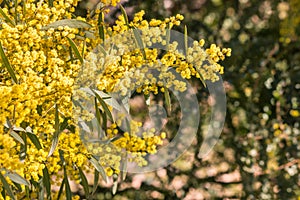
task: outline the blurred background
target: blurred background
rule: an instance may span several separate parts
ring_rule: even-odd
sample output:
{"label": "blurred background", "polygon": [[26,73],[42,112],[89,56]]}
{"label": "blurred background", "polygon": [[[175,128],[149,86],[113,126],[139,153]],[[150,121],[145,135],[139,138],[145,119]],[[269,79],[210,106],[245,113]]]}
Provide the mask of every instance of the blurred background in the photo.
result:
{"label": "blurred background", "polygon": [[[102,184],[97,191],[97,199],[224,199],[300,199],[300,108],[299,104],[300,90],[300,0],[294,0],[183,0],[128,0],[121,2],[132,20],[133,14],[143,9],[146,13],[145,18],[149,20],[153,18],[162,19],[178,13],[185,15],[183,23],[177,30],[182,32],[185,24],[188,28],[188,35],[194,39],[205,39],[207,45],[214,43],[220,46],[232,48],[232,56],[222,63],[225,67],[225,73],[223,77],[224,84],[227,94],[227,111],[226,122],[221,136],[217,144],[207,157],[199,158],[198,154],[202,140],[201,127],[193,144],[176,162],[165,168],[152,173],[138,174],[129,174],[124,182],[120,183],[117,194],[112,197],[110,185]],[[198,97],[202,107],[207,103],[207,90],[195,82],[199,89]],[[110,23],[119,15],[121,11],[117,8],[112,9],[106,20]],[[87,2],[82,2],[77,14],[84,15]],[[135,101],[132,111],[138,113],[144,108]],[[168,122],[167,126],[172,127],[178,122],[174,119]],[[206,110],[202,109],[205,115]]]}

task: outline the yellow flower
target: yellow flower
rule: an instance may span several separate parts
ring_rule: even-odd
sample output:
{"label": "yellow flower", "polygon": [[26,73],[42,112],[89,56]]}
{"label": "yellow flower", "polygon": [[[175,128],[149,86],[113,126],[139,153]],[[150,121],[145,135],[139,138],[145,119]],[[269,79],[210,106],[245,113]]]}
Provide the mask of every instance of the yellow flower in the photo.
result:
{"label": "yellow flower", "polygon": [[299,117],[300,116],[300,112],[297,110],[290,110],[290,112],[289,112],[292,117]]}

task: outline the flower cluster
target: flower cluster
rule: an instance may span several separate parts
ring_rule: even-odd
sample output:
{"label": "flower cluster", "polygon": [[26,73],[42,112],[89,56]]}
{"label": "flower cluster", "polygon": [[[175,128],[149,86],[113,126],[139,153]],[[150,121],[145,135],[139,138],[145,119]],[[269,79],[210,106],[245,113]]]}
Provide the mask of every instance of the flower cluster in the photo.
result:
{"label": "flower cluster", "polygon": [[[104,10],[97,7],[94,15],[90,14],[85,18],[75,17],[74,12],[77,5],[77,0],[49,0],[49,2],[28,0],[11,2],[1,9],[0,28],[1,61],[0,66],[0,167],[2,175],[10,186],[14,187],[21,182],[23,184],[17,195],[22,199],[26,194],[26,190],[35,190],[42,181],[45,186],[45,178],[49,175],[51,185],[61,185],[61,179],[66,186],[69,178],[80,183],[83,178],[80,170],[89,171],[93,166],[98,170],[102,167],[106,173],[102,176],[110,176],[120,173],[122,161],[125,157],[130,162],[134,162],[141,166],[146,165],[145,155],[156,153],[158,144],[162,146],[166,133],[155,134],[154,128],[140,133],[141,123],[131,120],[129,131],[122,132],[119,128],[123,124],[117,123],[110,117],[112,108],[102,96],[97,99],[94,94],[97,120],[105,130],[95,143],[90,142],[84,143],[85,139],[80,133],[80,129],[76,124],[81,120],[88,124],[92,123],[94,116],[92,112],[77,105],[74,106],[72,101],[92,96],[85,97],[85,92],[79,93],[78,86],[91,87],[104,93],[113,92],[119,92],[124,96],[133,90],[144,94],[164,92],[166,88],[174,87],[178,92],[186,89],[185,82],[180,80],[169,68],[173,69],[184,79],[190,79],[192,76],[206,80],[217,81],[219,73],[223,73],[223,68],[218,62],[231,54],[229,49],[221,49],[213,44],[208,50],[203,50],[204,40],[197,42],[187,49],[185,54],[176,48],[178,42],[170,42],[168,32],[173,26],[179,26],[183,18],[182,14],[161,20],[153,19],[149,21],[143,19],[144,11],[138,12],[130,23],[125,15],[120,15],[114,26],[109,26],[103,21]],[[119,0],[100,0],[103,6],[116,6]],[[159,44],[166,47],[166,52],[153,47]],[[53,198],[57,198],[58,193],[51,193],[47,191]],[[18,180],[11,177],[8,173],[13,173]],[[26,183],[35,186],[25,188]],[[1,191],[4,184],[1,180],[0,185]],[[30,197],[36,198],[38,191]],[[113,42],[115,47],[109,46]]]}

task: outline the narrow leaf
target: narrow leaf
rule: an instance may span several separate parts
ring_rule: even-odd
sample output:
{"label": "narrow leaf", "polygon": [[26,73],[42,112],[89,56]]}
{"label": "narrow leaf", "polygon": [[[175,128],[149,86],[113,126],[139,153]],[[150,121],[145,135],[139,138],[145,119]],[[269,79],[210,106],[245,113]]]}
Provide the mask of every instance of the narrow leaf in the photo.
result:
{"label": "narrow leaf", "polygon": [[206,83],[202,75],[202,74],[199,73],[199,77],[201,81],[205,88],[207,87]]}
{"label": "narrow leaf", "polygon": [[49,157],[52,155],[56,148],[58,144],[60,132],[59,119],[59,115],[58,106],[56,103],[55,110],[55,132],[52,139],[52,144],[50,150],[48,154],[48,158]]}
{"label": "narrow leaf", "polygon": [[125,121],[126,128],[130,136],[131,134],[131,128],[130,123],[127,117],[124,119]]}
{"label": "narrow leaf", "polygon": [[[111,96],[106,93],[95,89],[87,88],[82,88],[79,90],[81,90],[91,95],[97,96],[95,94],[95,93],[99,95],[103,100],[105,103],[111,106],[115,109],[119,111],[122,111],[122,106],[118,103],[116,99],[111,97]],[[77,105],[80,106],[80,105],[81,104]]]}
{"label": "narrow leaf", "polygon": [[22,138],[19,134],[14,131],[10,131],[10,134],[12,137],[23,145],[25,144]]}
{"label": "narrow leaf", "polygon": [[67,171],[66,173],[66,168],[64,165],[64,177],[65,185],[66,199],[68,200],[72,200],[72,193],[70,187],[70,185],[68,180]]}
{"label": "narrow leaf", "polygon": [[103,42],[103,44],[105,40],[104,27],[103,22],[104,24],[104,16],[102,12],[99,14],[98,21],[98,25],[99,35]]}
{"label": "narrow leaf", "polygon": [[39,141],[39,140],[35,134],[28,132],[26,132],[27,135],[31,141],[36,147],[38,150],[42,149],[42,147]]}
{"label": "narrow leaf", "polygon": [[188,50],[188,37],[187,32],[187,28],[185,25],[184,30],[184,38],[185,52],[185,56],[187,56]]}
{"label": "narrow leaf", "polygon": [[99,176],[99,171],[98,173],[97,169],[95,169],[94,176],[94,181],[92,194],[94,194],[96,191],[98,186]]}
{"label": "narrow leaf", "polygon": [[63,190],[65,183],[65,179],[63,179],[63,180],[60,187],[57,198],[57,200],[60,200],[60,198],[63,192]]}
{"label": "narrow leaf", "polygon": [[43,181],[41,178],[38,183],[38,189],[39,193],[38,198],[40,200],[44,200],[44,192]]}
{"label": "narrow leaf", "polygon": [[86,198],[89,199],[89,187],[87,179],[81,168],[79,166],[78,170],[79,168],[80,179],[81,177],[81,183],[79,183],[83,186]]}
{"label": "narrow leaf", "polygon": [[63,165],[65,165],[64,152],[63,150],[59,149],[59,154],[62,166]]}
{"label": "narrow leaf", "polygon": [[169,26],[170,26],[168,23],[168,28],[166,30],[166,50],[168,51],[169,50],[170,36],[170,30]]}
{"label": "narrow leaf", "polygon": [[1,181],[4,188],[10,197],[11,199],[15,200],[15,198],[11,189],[5,178],[2,174],[0,170],[0,181]]}
{"label": "narrow leaf", "polygon": [[115,195],[117,190],[118,184],[118,182],[116,181],[114,181],[112,189],[112,194]]}
{"label": "narrow leaf", "polygon": [[29,186],[25,186],[25,190],[26,196],[27,199],[31,199],[30,198]]}
{"label": "narrow leaf", "polygon": [[74,60],[72,52],[72,48],[70,47],[69,46],[69,50],[70,60],[72,64]]}
{"label": "narrow leaf", "polygon": [[89,31],[84,31],[85,35],[84,34],[85,38],[93,39],[96,39],[96,37],[93,32]]}
{"label": "narrow leaf", "polygon": [[[103,121],[102,125],[104,130],[108,129],[107,128],[107,114],[106,116],[105,112],[101,112],[101,114]],[[104,132],[104,134],[105,134],[105,133]]]}
{"label": "narrow leaf", "polygon": [[15,131],[26,132],[24,131],[26,130],[21,127],[15,127],[14,125],[13,130]]}
{"label": "narrow leaf", "polygon": [[20,160],[24,160],[26,156],[27,150],[27,139],[26,132],[22,132],[22,140],[24,141],[24,145],[21,145],[20,150]]}
{"label": "narrow leaf", "polygon": [[99,50],[103,53],[104,57],[105,55],[106,57],[107,53],[103,46],[102,45],[98,45]]}
{"label": "narrow leaf", "polygon": [[29,186],[29,185],[28,181],[18,174],[16,173],[9,172],[4,175],[8,177],[14,182],[20,184]]}
{"label": "narrow leaf", "polygon": [[167,110],[170,114],[171,110],[171,102],[170,95],[168,89],[169,88],[164,87],[164,93],[165,101],[167,108]]}
{"label": "narrow leaf", "polygon": [[104,101],[98,94],[99,93],[97,93],[92,90],[94,93],[97,99],[101,105],[108,117],[112,122],[113,120],[113,118],[111,112],[108,107],[106,103]]}
{"label": "narrow leaf", "polygon": [[100,174],[105,181],[108,182],[108,179],[106,175],[105,171],[96,158],[92,157],[89,159],[91,163],[92,163],[95,168]]}
{"label": "narrow leaf", "polygon": [[8,60],[4,52],[4,50],[1,43],[0,44],[0,54],[2,61],[4,65],[8,71],[10,75],[14,82],[14,83],[18,83],[18,81],[16,77],[15,73]]}
{"label": "narrow leaf", "polygon": [[12,21],[14,20],[12,20],[6,15],[2,9],[1,7],[0,9],[0,13],[8,23],[9,23],[13,26],[15,26],[15,23]]}
{"label": "narrow leaf", "polygon": [[129,94],[122,99],[122,104],[126,112],[129,113],[130,111],[129,98],[130,100],[130,94]]}
{"label": "narrow leaf", "polygon": [[125,23],[129,28],[129,23],[128,16],[126,12],[126,11],[122,5],[120,5],[120,8],[125,21]]}
{"label": "narrow leaf", "polygon": [[76,56],[80,61],[82,65],[84,62],[82,56],[80,54],[78,49],[76,45],[73,41],[73,40],[67,37],[68,40],[70,45]]}
{"label": "narrow leaf", "polygon": [[128,163],[127,156],[127,151],[124,158],[123,156],[121,162],[121,168],[120,166],[121,170],[121,180],[123,180],[124,181],[126,177],[127,171],[127,161]]}
{"label": "narrow leaf", "polygon": [[98,138],[100,138],[104,137],[103,133],[101,129],[101,114],[99,109],[98,106],[96,96],[95,99],[95,106],[96,114],[97,124],[96,126],[98,130],[97,129],[98,133]]}
{"label": "narrow leaf", "polygon": [[146,56],[145,47],[139,32],[138,29],[133,29],[133,31],[136,42],[142,53],[144,60],[146,60]]}
{"label": "narrow leaf", "polygon": [[92,92],[98,94],[105,102],[107,104],[111,106],[117,110],[120,111],[122,111],[122,107],[120,105],[116,100],[117,99],[112,98],[107,94],[101,91],[97,90],[93,89],[95,90],[92,90]]}
{"label": "narrow leaf", "polygon": [[43,170],[43,184],[46,189],[47,195],[47,197],[51,199],[51,189],[50,176],[47,168],[46,166]]}
{"label": "narrow leaf", "polygon": [[81,55],[84,55],[86,47],[86,40],[84,38],[82,51]]}
{"label": "narrow leaf", "polygon": [[62,19],[64,20],[59,20],[47,25],[48,26],[42,27],[42,30],[46,30],[52,28],[56,29],[57,28],[60,26],[67,26],[71,28],[92,28],[92,25],[84,21],[75,19]]}

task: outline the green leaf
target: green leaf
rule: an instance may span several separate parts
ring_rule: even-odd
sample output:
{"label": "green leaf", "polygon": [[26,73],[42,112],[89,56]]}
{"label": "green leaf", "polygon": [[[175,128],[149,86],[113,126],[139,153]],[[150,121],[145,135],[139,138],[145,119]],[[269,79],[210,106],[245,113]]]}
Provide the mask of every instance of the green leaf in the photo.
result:
{"label": "green leaf", "polygon": [[110,120],[113,121],[113,118],[111,113],[108,107],[104,101],[98,94],[99,93],[97,93],[93,90],[92,90],[96,97],[99,102],[107,115]]}
{"label": "green leaf", "polygon": [[93,195],[96,191],[98,186],[99,176],[99,171],[98,173],[97,169],[95,169],[94,176],[94,181],[92,193]]}
{"label": "green leaf", "polygon": [[15,26],[15,23],[12,21],[14,20],[12,20],[6,15],[2,9],[1,7],[0,9],[0,13],[8,23],[9,23],[13,26]]}
{"label": "green leaf", "polygon": [[25,186],[25,191],[27,200],[28,199],[30,199],[30,193],[29,186]]}
{"label": "green leaf", "polygon": [[96,39],[96,37],[93,32],[89,31],[84,31],[85,35],[84,34],[85,38],[93,39]]}
{"label": "green leaf", "polygon": [[1,43],[0,44],[0,54],[2,61],[4,65],[8,71],[10,75],[14,82],[15,83],[19,84],[18,83],[18,81],[16,77],[15,73],[8,60],[4,52],[4,50]]}
{"label": "green leaf", "polygon": [[142,53],[144,60],[146,60],[146,56],[145,47],[139,32],[138,29],[133,29],[133,31],[136,42]]}
{"label": "green leaf", "polygon": [[72,193],[70,188],[70,184],[69,183],[67,174],[65,165],[64,168],[64,178],[65,184],[66,198],[68,200],[72,200]]}
{"label": "green leaf", "polygon": [[16,183],[23,185],[25,185],[29,186],[29,184],[27,180],[18,174],[16,173],[9,172],[4,175],[10,178],[10,180],[11,180]]}
{"label": "green leaf", "polygon": [[44,200],[44,192],[43,181],[41,178],[38,183],[38,189],[39,193],[38,198],[40,200]]}
{"label": "green leaf", "polygon": [[67,37],[68,40],[70,45],[76,56],[80,61],[82,65],[84,62],[82,56],[80,54],[78,49],[76,45],[73,41],[73,40]]}
{"label": "green leaf", "polygon": [[26,130],[21,127],[15,127],[14,125],[13,129],[14,131],[25,132],[25,131]]}
{"label": "green leaf", "polygon": [[130,27],[129,24],[128,16],[126,12],[126,11],[122,5],[120,5],[120,8],[125,21],[125,24],[129,27]]}
{"label": "green leaf", "polygon": [[31,141],[35,146],[38,150],[42,149],[42,147],[39,141],[39,140],[35,134],[28,132],[26,132],[27,135]]}
{"label": "green leaf", "polygon": [[10,131],[10,134],[12,137],[23,145],[25,144],[22,138],[19,134],[14,131]]}
{"label": "green leaf", "polygon": [[202,75],[202,74],[199,73],[200,77],[200,80],[206,89],[207,86],[206,83]]}
{"label": "green leaf", "polygon": [[24,185],[29,186],[29,182],[24,178],[18,174],[16,173],[8,172],[4,175],[10,178],[11,180],[12,181],[16,183]]}
{"label": "green leaf", "polygon": [[90,159],[89,159],[92,164],[95,168],[100,174],[105,181],[106,182],[108,182],[108,178],[107,177],[104,169],[100,164],[97,159],[92,156]]}
{"label": "green leaf", "polygon": [[69,50],[70,60],[72,64],[74,60],[72,52],[72,48],[70,47],[69,46]]}
{"label": "green leaf", "polygon": [[60,26],[67,26],[71,28],[92,28],[92,25],[84,21],[75,19],[62,19],[64,20],[59,20],[47,25],[47,26],[41,28],[42,30],[46,30],[52,28],[56,29],[57,28]]}
{"label": "green leaf", "polygon": [[21,145],[20,150],[20,160],[24,160],[26,158],[27,148],[27,139],[26,132],[22,132],[22,140],[24,141],[24,145]]}
{"label": "green leaf", "polygon": [[105,38],[104,27],[103,22],[104,24],[104,17],[103,13],[100,13],[98,19],[98,25],[99,35],[103,42],[104,44]]}
{"label": "green leaf", "polygon": [[1,181],[4,188],[10,197],[11,199],[15,200],[15,198],[11,189],[5,178],[2,174],[0,170],[0,181]]}
{"label": "green leaf", "polygon": [[128,132],[130,136],[131,134],[131,128],[130,123],[127,117],[123,120],[125,120],[125,124]]}
{"label": "green leaf", "polygon": [[170,26],[168,23],[168,26],[166,30],[166,50],[168,51],[169,50],[170,36],[170,30],[169,26]]}
{"label": "green leaf", "polygon": [[58,106],[56,103],[55,110],[55,132],[52,139],[52,144],[50,150],[48,154],[48,157],[50,157],[53,153],[55,150],[57,146],[59,141],[60,130],[59,119],[59,115]]}
{"label": "green leaf", "polygon": [[63,180],[58,193],[57,200],[60,200],[60,198],[63,192],[63,190],[65,183],[65,179],[63,179]]}
{"label": "green leaf", "polygon": [[184,38],[185,52],[185,56],[187,56],[188,50],[188,37],[187,33],[188,35],[187,31],[187,27],[185,25],[184,30]]}
{"label": "green leaf", "polygon": [[86,47],[86,40],[84,38],[82,51],[81,55],[84,55]]}
{"label": "green leaf", "polygon": [[112,190],[112,194],[115,195],[117,191],[118,183],[119,182],[115,181],[114,180]]}
{"label": "green leaf", "polygon": [[53,7],[53,0],[48,0],[48,3],[49,7]]}
{"label": "green leaf", "polygon": [[171,110],[171,100],[170,95],[168,89],[169,88],[164,87],[164,93],[165,101],[167,108],[167,110],[170,114]]}
{"label": "green leaf", "polygon": [[80,179],[81,177],[81,183],[79,183],[83,186],[86,198],[89,199],[89,187],[87,179],[81,168],[79,166],[78,170],[79,168]]}
{"label": "green leaf", "polygon": [[126,151],[125,157],[122,157],[120,169],[121,169],[121,180],[122,180],[124,181],[126,177],[127,171],[127,161],[128,163],[127,157],[127,153]]}
{"label": "green leaf", "polygon": [[119,111],[122,111],[122,107],[120,105],[116,100],[117,99],[112,98],[107,94],[101,91],[94,89],[92,91],[98,94],[105,102],[107,104],[111,106],[115,109]]}
{"label": "green leaf", "polygon": [[46,166],[43,170],[43,184],[46,189],[48,199],[50,198],[51,200],[51,189],[50,176],[47,168]]}
{"label": "green leaf", "polygon": [[126,112],[129,113],[130,111],[129,98],[130,100],[130,94],[129,94],[122,99],[122,104]]}
{"label": "green leaf", "polygon": [[102,45],[98,45],[99,50],[103,53],[104,57],[105,55],[106,57],[107,53],[103,46]]}
{"label": "green leaf", "polygon": [[99,109],[98,106],[96,96],[95,98],[95,102],[96,118],[98,123],[97,126],[98,138],[103,138],[104,136],[103,131],[101,129],[101,125],[100,127],[101,123],[101,114]]}

